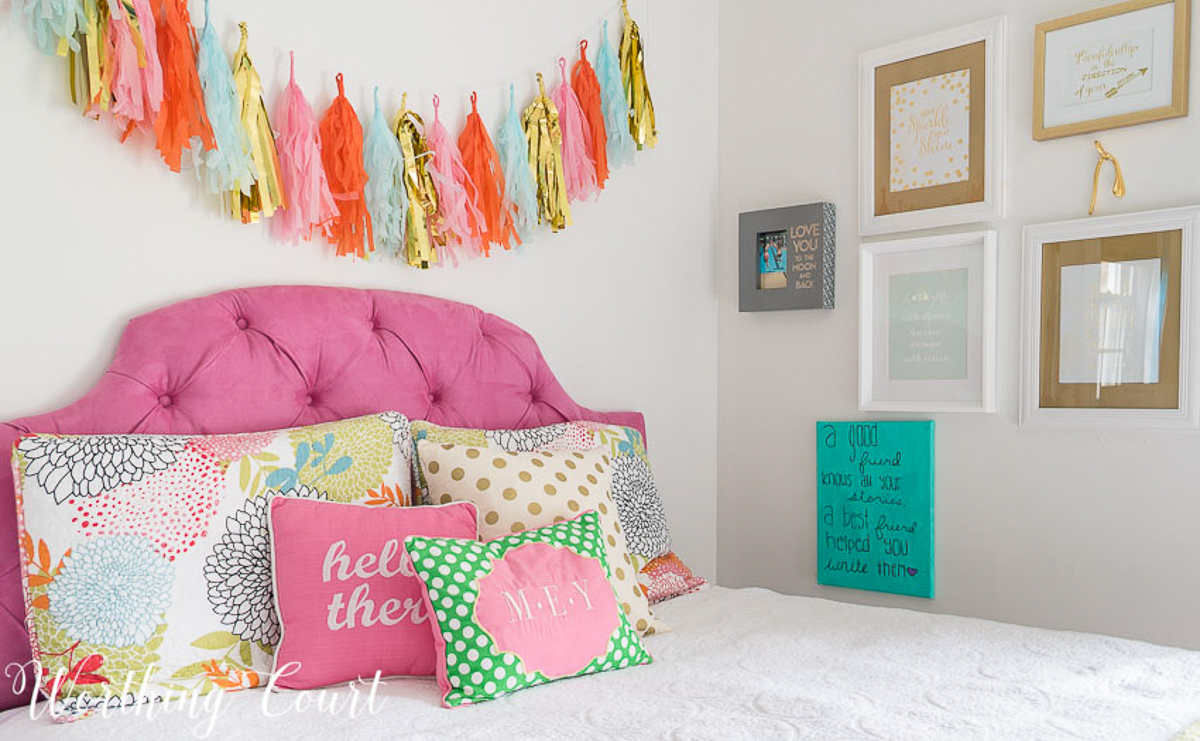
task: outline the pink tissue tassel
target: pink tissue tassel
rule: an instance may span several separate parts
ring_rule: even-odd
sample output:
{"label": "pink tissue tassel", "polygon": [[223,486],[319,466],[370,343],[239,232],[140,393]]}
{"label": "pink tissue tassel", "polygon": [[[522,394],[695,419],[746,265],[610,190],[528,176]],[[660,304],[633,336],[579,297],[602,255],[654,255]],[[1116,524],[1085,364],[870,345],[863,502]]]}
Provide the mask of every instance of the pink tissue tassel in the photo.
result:
{"label": "pink tissue tassel", "polygon": [[313,110],[295,81],[294,72],[294,55],[292,55],[291,78],[277,106],[274,122],[277,128],[276,139],[284,190],[288,195],[288,207],[276,214],[272,221],[273,234],[277,239],[295,244],[302,240],[311,240],[314,228],[320,228],[328,238],[327,224],[336,217],[338,212],[336,202],[331,193],[321,154],[319,130]]}
{"label": "pink tissue tassel", "polygon": [[593,155],[593,143],[589,126],[577,97],[566,78],[566,58],[559,58],[562,81],[550,95],[559,113],[559,120],[562,133],[562,162],[566,180],[569,201],[590,199],[599,192]]}
{"label": "pink tissue tassel", "polygon": [[[162,68],[158,56],[155,20],[148,0],[132,0],[134,18],[128,16],[128,5],[117,0],[110,4],[110,15],[108,40],[108,57],[113,68],[112,77],[113,115],[124,128],[122,142],[129,137],[135,127],[151,131],[161,107],[163,92]],[[139,26],[145,65],[139,63],[139,48],[134,36],[133,22]]]}
{"label": "pink tissue tassel", "polygon": [[478,255],[484,254],[480,228],[485,219],[469,193],[478,192],[473,185],[467,188],[470,177],[465,168],[460,151],[440,120],[439,113],[440,99],[436,94],[433,98],[434,118],[426,131],[426,143],[433,156],[427,168],[436,186],[439,200],[438,208],[443,232],[447,235],[445,251],[449,253],[452,262],[456,268],[459,263],[450,242],[455,239]]}

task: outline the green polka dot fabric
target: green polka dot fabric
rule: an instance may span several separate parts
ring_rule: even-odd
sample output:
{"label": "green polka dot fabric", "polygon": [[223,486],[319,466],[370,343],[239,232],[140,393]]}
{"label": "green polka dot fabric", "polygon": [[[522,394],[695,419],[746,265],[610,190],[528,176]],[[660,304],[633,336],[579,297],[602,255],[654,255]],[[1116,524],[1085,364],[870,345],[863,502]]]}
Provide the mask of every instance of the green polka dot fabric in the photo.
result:
{"label": "green polka dot fabric", "polygon": [[413,536],[406,539],[406,548],[424,592],[435,633],[437,675],[445,707],[458,707],[501,697],[519,690],[563,678],[614,670],[650,663],[652,659],[618,604],[607,580],[609,569],[598,515],[590,510],[573,520],[486,542]]}

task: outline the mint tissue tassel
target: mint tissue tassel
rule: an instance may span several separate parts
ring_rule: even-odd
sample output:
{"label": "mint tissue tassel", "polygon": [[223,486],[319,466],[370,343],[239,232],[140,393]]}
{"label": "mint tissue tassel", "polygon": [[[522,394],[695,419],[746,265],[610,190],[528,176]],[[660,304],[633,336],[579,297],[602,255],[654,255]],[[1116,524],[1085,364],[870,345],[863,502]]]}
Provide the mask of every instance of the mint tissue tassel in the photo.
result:
{"label": "mint tissue tassel", "polygon": [[12,0],[12,15],[14,23],[19,24],[23,20],[29,37],[42,53],[50,55],[66,56],[67,50],[79,52],[80,46],[76,35],[79,28],[85,26],[86,18],[82,0]]}
{"label": "mint tissue tassel", "polygon": [[374,92],[375,107],[364,148],[365,167],[368,177],[365,189],[365,195],[373,226],[378,254],[391,257],[400,256],[400,249],[404,242],[405,230],[405,214],[408,208],[407,195],[404,186],[404,163],[398,140],[392,133],[381,109],[378,88]]}
{"label": "mint tissue tassel", "polygon": [[209,1],[205,1],[205,26],[201,35],[198,66],[205,106],[217,145],[213,150],[196,153],[197,173],[210,193],[220,196],[236,189],[248,196],[256,179],[254,165],[250,155],[248,135],[241,123],[239,98],[237,93],[230,63],[223,50],[209,13]]}
{"label": "mint tissue tassel", "polygon": [[528,144],[520,119],[520,113],[515,102],[515,87],[510,84],[510,103],[509,110],[498,135],[499,153],[505,178],[506,198],[511,203],[518,245],[530,239],[538,222],[538,211],[536,187],[528,156]]}
{"label": "mint tissue tassel", "polygon": [[602,94],[602,104],[606,126],[608,159],[611,166],[618,167],[632,163],[634,157],[635,145],[629,129],[629,111],[624,88],[623,76],[615,53],[609,40],[608,22],[604,20],[600,46],[597,56],[596,71],[600,82]]}

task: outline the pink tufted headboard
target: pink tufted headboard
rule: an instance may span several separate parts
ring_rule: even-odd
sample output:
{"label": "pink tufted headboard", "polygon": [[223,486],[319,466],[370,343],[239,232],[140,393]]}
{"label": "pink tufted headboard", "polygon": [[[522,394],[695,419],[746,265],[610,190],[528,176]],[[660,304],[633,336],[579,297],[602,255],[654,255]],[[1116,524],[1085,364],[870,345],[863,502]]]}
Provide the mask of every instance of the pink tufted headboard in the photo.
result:
{"label": "pink tufted headboard", "polygon": [[[645,430],[641,413],[598,413],[577,405],[557,382],[531,336],[513,324],[468,305],[416,294],[309,286],[274,286],[230,291],[175,304],[131,320],[120,341],[114,361],[95,388],[77,402],[56,412],[0,424],[0,625],[0,669],[30,659],[21,586],[13,483],[7,453],[21,433],[223,433],[278,429],[391,410],[439,424],[488,428],[524,428],[577,419],[610,422]],[[10,676],[0,683],[0,710],[21,702]]]}

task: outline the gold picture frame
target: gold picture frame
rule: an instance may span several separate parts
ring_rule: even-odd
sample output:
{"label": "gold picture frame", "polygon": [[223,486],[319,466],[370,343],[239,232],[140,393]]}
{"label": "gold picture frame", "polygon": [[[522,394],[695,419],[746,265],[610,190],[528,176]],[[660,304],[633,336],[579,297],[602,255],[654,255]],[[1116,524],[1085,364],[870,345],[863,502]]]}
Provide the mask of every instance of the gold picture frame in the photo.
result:
{"label": "gold picture frame", "polygon": [[[1042,255],[1041,365],[1039,383],[1039,404],[1041,408],[1094,409],[1176,409],[1179,403],[1179,379],[1181,342],[1182,228],[1171,228],[1158,231],[1085,238],[1044,244]],[[1120,378],[1122,368],[1105,369],[1104,362],[1109,359],[1098,355],[1095,363],[1101,367],[1100,380],[1067,382],[1063,378],[1063,328],[1068,325],[1063,316],[1064,311],[1088,312],[1090,306],[1064,306],[1063,271],[1081,267],[1096,267],[1119,271],[1107,281],[1121,284],[1131,282],[1118,273],[1124,267],[1152,261],[1160,275],[1162,313],[1152,329],[1146,331],[1157,348],[1153,354],[1155,369],[1153,382],[1140,378],[1133,383]],[[1100,353],[1120,352],[1124,349],[1112,350],[1099,341]]]}
{"label": "gold picture frame", "polygon": [[1059,426],[1169,428],[1200,429],[1200,344],[1196,332],[1200,324],[1200,303],[1195,294],[1200,286],[1200,261],[1193,256],[1200,239],[1200,205],[1026,226],[1024,230],[1020,423]]}
{"label": "gold picture frame", "polygon": [[[1035,53],[1033,138],[1040,141],[1184,116],[1188,115],[1188,85],[1191,25],[1191,0],[1129,0],[1117,4],[1041,23],[1035,27]],[[1164,36],[1170,37],[1170,51],[1154,44]],[[1163,31],[1169,22],[1171,33],[1154,33]],[[1163,79],[1165,71],[1170,71],[1170,79]]]}

